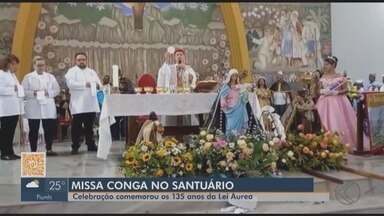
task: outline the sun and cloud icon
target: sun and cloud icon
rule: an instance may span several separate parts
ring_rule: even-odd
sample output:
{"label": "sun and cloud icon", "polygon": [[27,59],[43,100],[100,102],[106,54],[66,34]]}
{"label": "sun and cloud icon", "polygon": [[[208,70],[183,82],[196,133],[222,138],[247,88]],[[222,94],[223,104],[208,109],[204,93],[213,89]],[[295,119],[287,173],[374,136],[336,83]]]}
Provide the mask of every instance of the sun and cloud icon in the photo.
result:
{"label": "sun and cloud icon", "polygon": [[38,180],[34,180],[26,184],[26,188],[39,188],[39,181]]}

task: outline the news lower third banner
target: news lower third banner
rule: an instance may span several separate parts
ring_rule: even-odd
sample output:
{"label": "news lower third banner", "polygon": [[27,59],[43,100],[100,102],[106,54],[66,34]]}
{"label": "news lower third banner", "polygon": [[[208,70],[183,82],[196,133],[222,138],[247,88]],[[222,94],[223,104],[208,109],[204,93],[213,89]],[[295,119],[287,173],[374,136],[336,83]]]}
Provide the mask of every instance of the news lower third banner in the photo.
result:
{"label": "news lower third banner", "polygon": [[227,178],[21,178],[21,201],[28,202],[65,201],[226,201],[230,200],[247,201],[257,200],[257,193],[284,194],[291,193],[295,193],[311,195],[314,191],[314,182],[313,178],[296,178],[250,177],[237,179]]}

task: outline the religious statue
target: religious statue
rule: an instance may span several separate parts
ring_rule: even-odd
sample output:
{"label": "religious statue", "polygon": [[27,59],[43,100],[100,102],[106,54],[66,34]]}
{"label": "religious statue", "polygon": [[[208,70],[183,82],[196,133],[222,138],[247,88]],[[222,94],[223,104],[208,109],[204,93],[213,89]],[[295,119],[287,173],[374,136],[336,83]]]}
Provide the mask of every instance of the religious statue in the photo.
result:
{"label": "religious statue", "polygon": [[136,144],[138,144],[142,142],[155,144],[155,145],[160,143],[163,139],[162,135],[164,131],[163,127],[158,120],[157,116],[154,112],[150,112],[149,119],[144,122],[139,132],[138,136],[136,140]]}
{"label": "religious statue", "polygon": [[262,135],[262,128],[258,120],[254,115],[251,106],[248,101],[248,93],[246,89],[240,84],[238,71],[235,69],[231,69],[228,74],[226,79],[220,89],[217,97],[207,122],[208,129],[218,129],[225,133],[226,136],[231,135],[239,135],[247,133],[258,135]]}

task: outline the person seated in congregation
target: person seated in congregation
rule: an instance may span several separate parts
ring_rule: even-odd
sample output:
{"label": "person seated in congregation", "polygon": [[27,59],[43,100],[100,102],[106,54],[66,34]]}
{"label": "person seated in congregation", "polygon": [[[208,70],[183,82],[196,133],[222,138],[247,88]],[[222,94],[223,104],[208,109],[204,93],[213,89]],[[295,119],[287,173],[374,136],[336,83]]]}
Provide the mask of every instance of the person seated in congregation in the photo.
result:
{"label": "person seated in congregation", "polygon": [[262,135],[262,128],[258,120],[254,115],[251,107],[248,101],[248,96],[247,92],[240,83],[239,74],[236,69],[231,69],[228,73],[226,79],[220,89],[209,116],[206,126],[210,129],[218,129],[222,131],[226,136],[233,135],[239,135],[249,133],[257,135],[257,134]]}
{"label": "person seated in congregation", "polygon": [[155,112],[151,112],[149,115],[149,119],[144,122],[140,130],[136,140],[136,144],[138,144],[142,142],[151,143],[155,145],[159,144],[162,141],[163,137],[162,135],[164,131],[164,129],[161,124],[158,120],[158,118]]}

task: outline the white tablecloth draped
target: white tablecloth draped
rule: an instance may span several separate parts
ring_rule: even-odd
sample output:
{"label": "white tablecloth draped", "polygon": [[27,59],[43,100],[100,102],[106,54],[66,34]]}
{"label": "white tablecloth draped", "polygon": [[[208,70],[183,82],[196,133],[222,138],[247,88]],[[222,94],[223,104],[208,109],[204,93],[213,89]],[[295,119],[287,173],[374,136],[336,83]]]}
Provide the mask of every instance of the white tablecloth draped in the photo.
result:
{"label": "white tablecloth draped", "polygon": [[110,131],[110,127],[115,121],[114,116],[136,116],[147,115],[153,111],[158,115],[167,115],[171,116],[182,115],[191,115],[196,114],[209,113],[212,106],[217,95],[216,93],[191,93],[189,94],[148,94],[144,95],[122,94],[106,95],[103,103],[99,123],[99,136],[97,158],[106,159],[110,151],[112,140]]}
{"label": "white tablecloth draped", "polygon": [[[166,115],[170,116],[181,115],[191,115],[196,114],[209,113],[216,97],[217,97],[217,93],[192,93],[188,94],[154,94],[142,95],[122,94],[106,95],[103,104],[99,121],[99,136],[97,157],[103,159],[107,159],[112,143],[112,139],[110,129],[110,125],[116,122],[114,116],[136,116],[147,115],[153,111],[158,115]],[[257,119],[262,114],[257,96],[253,93],[249,93],[249,102],[252,108],[253,113]]]}

